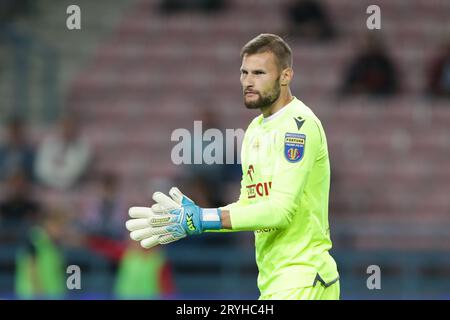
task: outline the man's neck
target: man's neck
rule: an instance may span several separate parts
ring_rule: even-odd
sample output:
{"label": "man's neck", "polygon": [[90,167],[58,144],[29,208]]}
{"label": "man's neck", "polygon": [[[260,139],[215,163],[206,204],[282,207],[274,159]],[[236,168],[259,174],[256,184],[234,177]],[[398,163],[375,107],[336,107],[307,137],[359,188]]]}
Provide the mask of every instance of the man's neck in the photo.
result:
{"label": "man's neck", "polygon": [[288,91],[285,95],[280,95],[280,98],[267,108],[261,110],[262,113],[264,118],[266,118],[270,116],[280,110],[285,106],[291,102],[293,98],[292,94]]}

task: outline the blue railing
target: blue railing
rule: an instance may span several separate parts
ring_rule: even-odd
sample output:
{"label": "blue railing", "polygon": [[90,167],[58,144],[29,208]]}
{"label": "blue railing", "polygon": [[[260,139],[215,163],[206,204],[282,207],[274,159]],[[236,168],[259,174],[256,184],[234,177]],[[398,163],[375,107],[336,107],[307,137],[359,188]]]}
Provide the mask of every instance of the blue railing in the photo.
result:
{"label": "blue railing", "polygon": [[[333,253],[338,263],[341,279],[341,298],[349,299],[450,299],[450,278],[448,274],[450,267],[450,257],[447,252],[439,251],[337,251]],[[177,292],[169,298],[191,299],[256,299],[258,295],[256,284],[256,273],[253,250],[235,247],[231,248],[220,247],[210,248],[180,245],[169,249],[167,253],[172,266]],[[70,263],[82,265],[82,291],[68,292],[66,298],[85,299],[95,298],[114,299],[110,289],[116,278],[103,259],[81,250],[77,253],[71,255]],[[0,297],[14,298],[13,285],[14,271],[2,269],[0,276]],[[374,264],[381,268],[381,290],[368,290],[366,283],[368,278],[367,267]],[[3,245],[0,249],[0,262],[4,266],[13,264],[14,250]]]}

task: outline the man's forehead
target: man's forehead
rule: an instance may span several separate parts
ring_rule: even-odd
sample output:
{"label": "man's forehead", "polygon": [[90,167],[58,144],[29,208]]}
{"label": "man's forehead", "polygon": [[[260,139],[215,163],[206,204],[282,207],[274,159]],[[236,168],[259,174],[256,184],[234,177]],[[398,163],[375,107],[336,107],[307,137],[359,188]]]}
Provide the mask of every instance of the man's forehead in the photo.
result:
{"label": "man's forehead", "polygon": [[242,67],[245,68],[270,68],[277,67],[275,55],[271,52],[263,52],[261,53],[250,54],[246,54],[243,56],[242,63]]}

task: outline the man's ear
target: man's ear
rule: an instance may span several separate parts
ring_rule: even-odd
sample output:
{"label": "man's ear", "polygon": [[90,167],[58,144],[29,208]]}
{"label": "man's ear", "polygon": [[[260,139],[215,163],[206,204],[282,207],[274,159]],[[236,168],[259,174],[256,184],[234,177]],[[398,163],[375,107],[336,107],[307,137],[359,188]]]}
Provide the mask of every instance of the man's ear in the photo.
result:
{"label": "man's ear", "polygon": [[293,77],[293,69],[291,68],[287,68],[282,71],[280,79],[280,83],[282,86],[286,86],[289,85]]}

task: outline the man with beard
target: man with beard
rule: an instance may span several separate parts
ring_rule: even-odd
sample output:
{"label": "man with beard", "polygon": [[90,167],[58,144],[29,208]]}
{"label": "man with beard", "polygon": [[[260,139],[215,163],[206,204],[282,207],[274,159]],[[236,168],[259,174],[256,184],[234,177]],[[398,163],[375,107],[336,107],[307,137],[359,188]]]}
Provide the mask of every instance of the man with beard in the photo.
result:
{"label": "man with beard", "polygon": [[330,181],[330,168],[326,137],[321,122],[307,106],[291,94],[289,86],[293,76],[291,48],[279,36],[271,34],[261,34],[246,44],[241,51],[242,62],[240,79],[244,96],[244,103],[247,108],[260,110],[261,114],[250,123],[244,137],[241,156],[243,172],[239,201],[220,208],[201,208],[174,187],[169,192],[170,197],[160,192],[154,193],[153,199],[156,203],[151,207],[133,207],[128,211],[131,218],[126,224],[132,239],[139,241],[143,247],[149,248],[159,244],[164,244],[207,231],[255,231],[256,259],[259,271],[258,284],[262,299],[339,299],[339,277],[336,264],[329,252],[332,246],[328,218],[328,204]]}

